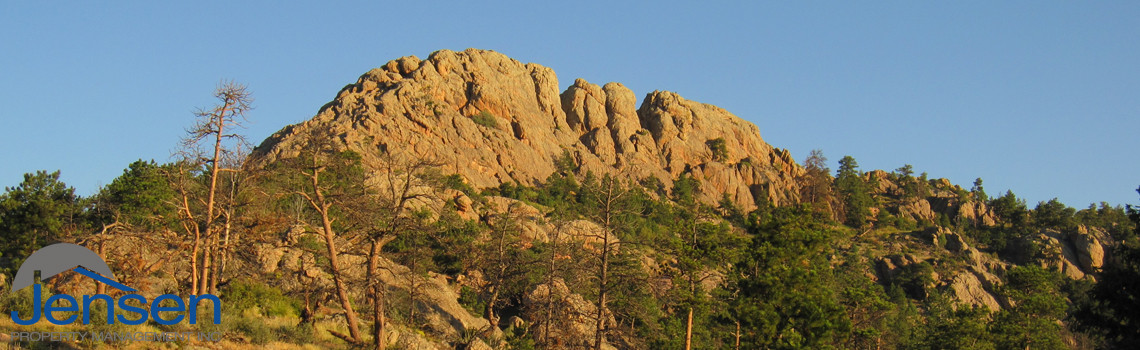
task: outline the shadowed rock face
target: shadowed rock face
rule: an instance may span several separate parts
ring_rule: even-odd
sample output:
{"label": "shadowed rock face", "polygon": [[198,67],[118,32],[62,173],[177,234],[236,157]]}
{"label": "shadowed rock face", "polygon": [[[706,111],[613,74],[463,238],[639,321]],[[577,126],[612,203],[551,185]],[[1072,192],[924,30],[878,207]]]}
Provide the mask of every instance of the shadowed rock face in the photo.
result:
{"label": "shadowed rock face", "polygon": [[[686,100],[674,93],[657,91],[648,94],[638,108],[633,91],[616,82],[600,87],[578,78],[565,92],[558,93],[558,81],[552,69],[531,63],[524,64],[496,52],[471,49],[461,52],[437,51],[424,60],[411,56],[394,60],[361,76],[356,83],[347,86],[311,120],[284,128],[264,141],[253,153],[253,166],[262,166],[277,159],[296,155],[304,142],[300,135],[313,128],[328,128],[347,148],[396,150],[445,163],[444,173],[458,173],[476,188],[492,187],[511,180],[530,185],[546,179],[554,170],[553,161],[566,150],[575,158],[582,172],[614,173],[633,178],[657,177],[668,186],[675,177],[687,171],[703,182],[703,200],[713,203],[725,192],[742,208],[753,209],[756,197],[763,196],[776,205],[798,202],[795,178],[803,172],[786,150],[776,149],[762,141],[757,127],[718,107]],[[723,139],[724,150],[714,154],[711,141]]]}

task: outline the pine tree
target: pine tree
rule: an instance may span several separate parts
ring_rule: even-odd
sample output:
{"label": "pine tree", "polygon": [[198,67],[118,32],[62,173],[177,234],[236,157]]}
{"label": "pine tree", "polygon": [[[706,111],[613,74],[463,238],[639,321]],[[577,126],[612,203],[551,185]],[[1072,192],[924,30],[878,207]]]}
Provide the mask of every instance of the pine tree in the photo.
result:
{"label": "pine tree", "polygon": [[1117,242],[1112,248],[1110,258],[1106,260],[1097,284],[1093,287],[1091,302],[1079,306],[1075,314],[1081,328],[1102,338],[1106,347],[1124,349],[1140,344],[1140,209],[1128,206],[1128,217],[1135,225],[1134,230],[1115,233],[1112,238]]}
{"label": "pine tree", "polygon": [[832,346],[849,333],[851,325],[842,306],[837,303],[839,295],[833,288],[834,276],[827,256],[836,233],[822,225],[825,218],[805,206],[775,208],[770,219],[749,228],[755,235],[750,246],[732,271],[732,291],[736,296],[732,303],[734,319],[740,322],[742,348],[810,349]]}
{"label": "pine tree", "polygon": [[843,222],[852,227],[861,228],[867,224],[870,216],[870,211],[873,201],[869,193],[869,187],[863,179],[863,174],[859,169],[859,165],[852,156],[845,156],[839,161],[840,166],[835,181],[835,187],[843,204]]}
{"label": "pine tree", "polygon": [[0,269],[14,270],[20,266],[25,258],[40,248],[56,241],[74,227],[76,215],[79,211],[78,198],[74,193],[74,189],[59,180],[61,172],[57,171],[50,173],[41,170],[34,173],[25,174],[24,179],[17,187],[5,187],[5,193],[0,196],[0,255],[7,261],[0,265]]}
{"label": "pine tree", "polygon": [[800,194],[804,202],[811,203],[822,210],[831,210],[831,204],[834,198],[832,186],[832,179],[830,175],[830,170],[826,164],[827,159],[821,150],[816,149],[811,151],[809,157],[805,159],[804,164],[805,171],[800,180],[801,185]]}
{"label": "pine tree", "polygon": [[991,330],[996,335],[999,348],[1010,349],[1064,349],[1065,347],[1060,337],[1061,330],[1060,319],[1064,317],[1067,305],[1058,288],[1060,277],[1057,272],[1047,270],[1035,265],[1023,265],[1011,269],[1006,276],[1007,282],[999,290],[1013,302],[1013,306],[1003,310],[996,315]]}

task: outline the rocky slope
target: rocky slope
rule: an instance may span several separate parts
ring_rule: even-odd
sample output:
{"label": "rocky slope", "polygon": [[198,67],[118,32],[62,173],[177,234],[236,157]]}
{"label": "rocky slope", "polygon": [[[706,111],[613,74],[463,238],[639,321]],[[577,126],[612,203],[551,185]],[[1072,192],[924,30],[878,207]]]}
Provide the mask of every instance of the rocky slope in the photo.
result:
{"label": "rocky slope", "polygon": [[[668,188],[677,176],[687,173],[700,181],[702,201],[713,204],[726,195],[742,209],[753,210],[761,199],[778,206],[798,203],[803,170],[786,150],[775,148],[762,141],[757,127],[718,107],[690,101],[670,92],[652,91],[637,105],[635,94],[618,82],[600,86],[578,79],[562,93],[553,70],[533,63],[524,64],[496,52],[470,49],[461,52],[437,51],[424,60],[413,57],[400,58],[370,71],[343,89],[309,121],[287,127],[268,138],[251,154],[250,166],[259,167],[299,154],[313,130],[330,131],[337,146],[357,150],[367,158],[382,152],[405,153],[413,158],[437,161],[445,174],[458,174],[476,190],[513,182],[536,186],[555,172],[555,160],[569,153],[583,175],[588,172],[638,179],[657,178]],[[1011,306],[998,292],[1005,272],[1013,266],[988,247],[975,247],[965,234],[966,225],[975,228],[999,225],[997,214],[970,193],[944,179],[928,180],[876,170],[863,174],[875,200],[870,227],[844,244],[870,252],[860,261],[870,267],[865,274],[885,285],[902,280],[922,280],[920,300],[934,287],[963,305],[975,305],[997,310]],[[533,314],[543,303],[558,302],[557,328],[535,335],[556,339],[567,348],[589,345],[594,335],[590,318],[598,310],[562,282],[542,285],[526,293],[517,322],[532,323],[541,318]],[[1072,279],[1093,278],[1104,261],[1109,239],[1105,231],[1081,226],[1076,232],[1043,231],[1035,238],[1046,251],[1042,265],[1054,267]],[[421,283],[427,286],[424,299],[414,306],[430,320],[426,328],[435,337],[457,338],[467,330],[488,327],[490,322],[467,311],[455,301],[462,287],[478,287],[478,283],[432,275]],[[460,191],[449,189],[443,196],[454,201],[458,216],[468,220],[483,220],[509,207],[520,213],[522,236],[526,241],[546,242],[557,228],[543,220],[545,210],[514,199],[487,195],[478,203]],[[293,247],[294,232],[284,241],[257,245],[255,254],[262,274],[304,275],[303,284],[330,289],[328,276],[315,267],[316,256]],[[410,290],[408,269],[386,260],[382,261],[389,272],[380,278],[393,290]],[[596,232],[598,224],[578,218],[561,230],[576,232]],[[418,341],[413,332],[394,332],[392,344]],[[616,334],[606,346],[628,348]],[[359,256],[345,259],[350,267],[363,265]],[[363,272],[349,267],[347,275],[358,280]],[[282,285],[287,289],[300,289],[300,285]]]}
{"label": "rocky slope", "polygon": [[795,178],[804,171],[796,164],[787,150],[774,148],[762,140],[757,127],[715,106],[687,100],[674,93],[659,91],[648,93],[638,108],[634,92],[617,82],[599,86],[580,79],[560,94],[558,80],[552,69],[531,63],[524,64],[494,51],[469,49],[462,52],[439,50],[424,60],[411,56],[394,60],[361,76],[356,83],[347,86],[311,120],[284,128],[263,142],[253,153],[254,164],[264,164],[296,154],[304,142],[299,136],[314,128],[332,130],[342,144],[355,149],[372,148],[404,150],[421,159],[432,159],[446,165],[443,173],[458,173],[475,188],[493,187],[508,181],[530,185],[547,178],[554,170],[553,160],[568,150],[583,172],[606,173],[641,179],[656,177],[668,186],[673,178],[688,170],[708,187],[704,200],[715,203],[725,193],[743,209],[753,208],[757,196],[776,204],[797,202]]}
{"label": "rocky slope", "polygon": [[[971,245],[956,228],[939,226],[899,233],[883,240],[883,246],[872,248],[879,257],[875,263],[877,279],[889,281],[910,266],[924,262],[934,267],[929,277],[933,284],[928,287],[944,290],[959,303],[986,307],[995,311],[1010,305],[999,295],[998,288],[1006,271],[1014,265],[997,257],[994,252],[985,252]],[[906,196],[903,181],[881,169],[864,174],[864,180],[877,186],[870,191],[880,204],[873,211],[884,211],[891,216],[920,223],[920,226],[933,225],[943,216],[948,222],[981,227],[993,227],[998,219],[993,209],[965,194],[965,190],[945,179],[928,180],[924,196]],[[1039,264],[1043,267],[1055,269],[1070,279],[1095,278],[1097,270],[1103,265],[1112,238],[1103,229],[1081,225],[1071,230],[1045,229],[1031,238],[1040,243],[1042,259]]]}

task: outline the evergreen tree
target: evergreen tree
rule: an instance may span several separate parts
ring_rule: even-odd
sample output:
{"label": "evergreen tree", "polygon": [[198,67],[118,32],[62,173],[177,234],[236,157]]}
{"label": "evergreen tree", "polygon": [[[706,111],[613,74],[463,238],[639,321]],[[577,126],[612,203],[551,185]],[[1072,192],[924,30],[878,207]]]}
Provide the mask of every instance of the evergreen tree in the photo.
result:
{"label": "evergreen tree", "polygon": [[832,347],[850,332],[851,324],[845,315],[844,308],[837,303],[838,294],[832,287],[834,281],[833,272],[827,256],[836,233],[821,224],[826,219],[806,206],[776,208],[770,219],[751,228],[755,235],[750,246],[732,271],[732,291],[736,296],[732,303],[733,317],[740,323],[742,348],[813,349]]}
{"label": "evergreen tree", "polygon": [[913,170],[913,166],[910,164],[905,164],[905,165],[901,167],[896,169],[895,172],[902,178],[909,178],[914,174]]}
{"label": "evergreen tree", "polygon": [[502,297],[522,294],[530,284],[525,277],[535,266],[537,260],[525,246],[522,223],[525,215],[517,202],[506,208],[497,208],[503,212],[494,215],[487,221],[490,228],[488,239],[476,243],[478,262],[475,267],[481,271],[487,282],[483,288],[483,300],[486,304],[483,313],[493,326],[498,326],[500,318],[499,311],[505,306],[499,303],[510,299]]}
{"label": "evergreen tree", "polygon": [[973,193],[975,200],[981,203],[988,203],[989,199],[983,188],[983,180],[980,178],[976,178],[971,189],[971,193]]}
{"label": "evergreen tree", "polygon": [[51,172],[41,171],[25,174],[24,179],[17,187],[5,187],[5,193],[0,196],[0,255],[7,260],[0,264],[0,269],[6,269],[12,272],[19,267],[26,258],[41,247],[59,241],[74,225],[76,215],[79,211],[78,198],[74,193],[74,189],[59,180],[60,171]]}
{"label": "evergreen tree", "polygon": [[821,150],[817,149],[811,151],[810,155],[804,160],[804,167],[805,171],[800,180],[801,185],[800,194],[803,201],[807,203],[811,203],[821,210],[831,210],[831,204],[834,198],[832,186],[832,179],[830,175],[830,169],[826,166],[827,159]]}
{"label": "evergreen tree", "polygon": [[1028,223],[1028,211],[1024,200],[1019,198],[1011,191],[1007,191],[1006,194],[991,201],[991,205],[994,212],[1003,223],[1015,228],[1022,227],[1026,227]]}
{"label": "evergreen tree", "polygon": [[851,336],[843,344],[842,348],[855,349],[873,349],[892,348],[897,341],[899,330],[889,324],[891,318],[897,315],[898,307],[892,302],[881,284],[877,283],[868,276],[867,271],[873,271],[865,256],[860,256],[858,249],[854,249],[845,254],[843,258],[844,264],[837,269],[838,286],[840,293],[840,303],[846,310],[847,317],[851,320],[852,328]]}
{"label": "evergreen tree", "polygon": [[922,347],[932,349],[974,349],[979,350],[996,348],[987,324],[990,320],[991,314],[987,308],[975,306],[963,305],[953,306],[954,301],[941,294],[936,294],[925,303],[927,308],[926,317],[927,322],[923,326]]}
{"label": "evergreen tree", "polygon": [[1097,283],[1091,293],[1093,297],[1089,302],[1078,306],[1075,317],[1081,328],[1102,338],[1108,348],[1129,349],[1140,343],[1140,209],[1128,206],[1128,215],[1136,230],[1116,233],[1113,237],[1116,242],[1112,249],[1110,257],[1105,263]]}
{"label": "evergreen tree", "polygon": [[334,143],[334,138],[330,131],[316,129],[305,135],[305,146],[297,157],[283,160],[277,163],[270,171],[274,176],[275,184],[282,187],[275,191],[300,198],[306,207],[301,217],[307,226],[314,228],[324,241],[324,256],[328,262],[327,267],[335,288],[335,295],[344,311],[349,335],[330,332],[350,343],[361,344],[363,339],[358,326],[358,317],[348,293],[348,283],[340,257],[345,247],[338,247],[337,237],[358,239],[361,233],[350,228],[357,228],[347,214],[360,211],[351,210],[355,205],[369,200],[369,188],[362,185],[366,176],[359,153],[339,150]]}
{"label": "evergreen tree", "polygon": [[1001,293],[1011,300],[1014,305],[996,314],[991,330],[997,338],[997,342],[999,349],[1064,349],[1065,347],[1060,336],[1062,330],[1060,319],[1065,316],[1067,304],[1058,287],[1061,278],[1057,272],[1047,270],[1035,265],[1021,265],[1008,271],[1006,284],[1000,288]]}
{"label": "evergreen tree", "polygon": [[1074,218],[1076,210],[1060,202],[1056,197],[1047,202],[1040,202],[1031,215],[1034,226],[1040,229],[1050,228],[1065,231],[1075,229],[1076,222]]}
{"label": "evergreen tree", "polygon": [[94,204],[90,211],[92,219],[107,224],[118,221],[130,225],[153,230],[171,223],[178,217],[172,204],[176,195],[164,173],[174,170],[159,165],[152,161],[144,161],[140,159],[130,164],[121,175],[105,186],[93,197]]}
{"label": "evergreen tree", "polygon": [[1077,211],[1074,216],[1074,220],[1081,225],[1100,228],[1104,230],[1114,237],[1126,235],[1130,233],[1136,226],[1130,219],[1127,211],[1122,205],[1112,206],[1106,202],[1102,202],[1098,205],[1090,204],[1088,208]]}
{"label": "evergreen tree", "polygon": [[853,157],[846,156],[839,161],[840,166],[835,181],[835,186],[843,203],[844,221],[848,226],[860,228],[867,224],[873,202],[869,192],[869,187],[862,177],[863,173],[859,169],[859,165]]}
{"label": "evergreen tree", "polygon": [[667,212],[668,227],[675,235],[665,237],[665,250],[674,257],[668,265],[674,284],[668,306],[676,309],[682,322],[668,324],[681,324],[677,329],[683,337],[670,337],[676,344],[660,344],[664,347],[676,347],[686,349],[718,349],[712,337],[711,310],[715,302],[704,287],[706,281],[717,276],[713,271],[727,260],[732,260],[743,242],[732,235],[727,222],[719,221],[712,208],[697,201],[697,196],[700,192],[700,182],[683,173],[674,183],[672,198],[675,204]]}
{"label": "evergreen tree", "polygon": [[637,213],[637,201],[633,200],[634,194],[626,182],[608,174],[598,181],[588,175],[583,182],[580,198],[585,215],[600,226],[599,231],[586,233],[586,238],[594,242],[596,270],[595,283],[597,295],[595,320],[593,349],[601,349],[606,340],[606,335],[614,325],[608,324],[607,312],[618,288],[624,285],[615,282],[621,275],[632,277],[633,273],[629,271],[618,273],[614,270],[620,267],[637,267],[619,263],[628,259],[630,251],[619,238],[628,234],[631,230],[631,221]]}

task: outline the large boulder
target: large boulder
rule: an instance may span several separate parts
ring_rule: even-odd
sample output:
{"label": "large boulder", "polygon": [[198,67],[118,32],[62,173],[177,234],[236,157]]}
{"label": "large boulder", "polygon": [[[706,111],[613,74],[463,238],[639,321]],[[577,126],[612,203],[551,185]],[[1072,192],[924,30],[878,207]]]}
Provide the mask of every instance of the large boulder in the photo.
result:
{"label": "large boulder", "polygon": [[1105,253],[1105,249],[1098,238],[1091,233],[1087,227],[1081,226],[1078,231],[1070,235],[1070,240],[1076,253],[1081,268],[1090,273],[1098,270],[1104,265]]}
{"label": "large boulder", "polygon": [[999,310],[1001,306],[996,298],[986,289],[982,279],[979,279],[977,275],[971,271],[961,271],[952,280],[949,284],[950,289],[954,298],[961,303],[977,306],[984,306],[991,310]]}
{"label": "large boulder", "polygon": [[1086,272],[1078,266],[1079,262],[1078,254],[1064,234],[1055,230],[1049,229],[1037,235],[1037,240],[1043,243],[1043,247],[1046,257],[1041,263],[1042,267],[1047,268],[1054,268],[1061,272],[1063,275],[1072,279],[1080,279],[1085,277]]}

